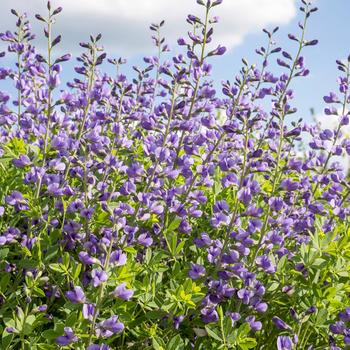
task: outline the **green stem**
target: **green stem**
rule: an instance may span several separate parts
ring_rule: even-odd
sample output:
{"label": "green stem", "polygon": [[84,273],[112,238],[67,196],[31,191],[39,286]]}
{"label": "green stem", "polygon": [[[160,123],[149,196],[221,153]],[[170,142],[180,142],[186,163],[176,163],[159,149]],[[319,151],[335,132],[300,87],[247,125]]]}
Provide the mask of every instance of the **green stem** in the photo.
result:
{"label": "green stem", "polygon": [[[42,163],[42,167],[44,167],[46,162],[47,153],[49,136],[51,120],[51,104],[52,94],[52,90],[49,86],[48,94],[47,111],[47,119],[45,135],[44,142],[43,159]],[[51,51],[52,47],[51,40],[51,32],[52,28],[51,15],[49,11],[49,18],[47,24],[48,40],[47,40],[48,62],[48,78],[49,80],[52,73],[51,58]],[[36,191],[35,195],[35,199],[38,199],[39,197],[42,184],[42,176],[40,176],[38,182],[37,190]]]}

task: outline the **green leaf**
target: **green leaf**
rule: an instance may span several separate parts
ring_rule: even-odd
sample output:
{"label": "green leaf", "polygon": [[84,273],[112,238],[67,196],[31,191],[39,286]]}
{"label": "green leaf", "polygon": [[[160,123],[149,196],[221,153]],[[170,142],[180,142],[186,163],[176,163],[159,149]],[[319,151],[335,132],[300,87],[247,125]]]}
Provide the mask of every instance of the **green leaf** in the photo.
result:
{"label": "green leaf", "polygon": [[30,315],[26,317],[25,323],[29,325],[33,325],[33,323],[34,323],[36,319],[35,315]]}
{"label": "green leaf", "polygon": [[315,324],[319,326],[325,324],[327,320],[328,314],[328,313],[327,309],[319,309],[319,311],[318,311]]}
{"label": "green leaf", "polygon": [[162,339],[158,337],[154,337],[156,338],[152,338],[152,344],[154,349],[157,350],[165,350],[165,345]]}
{"label": "green leaf", "polygon": [[1,277],[0,284],[0,289],[3,293],[4,292],[7,290],[9,282],[10,282],[10,274],[7,273],[5,274]]}
{"label": "green leaf", "polygon": [[67,318],[66,321],[66,326],[71,327],[73,327],[77,319],[77,312],[71,312]]}
{"label": "green leaf", "polygon": [[183,240],[177,245],[176,250],[176,255],[178,255],[182,250],[186,242],[187,241]]}
{"label": "green leaf", "polygon": [[0,260],[2,260],[6,258],[9,252],[9,248],[3,248],[5,249],[1,249],[0,252]]}
{"label": "green leaf", "polygon": [[11,344],[13,339],[15,335],[13,333],[9,333],[5,330],[2,335],[2,345],[1,349],[6,350],[10,344]]}
{"label": "green leaf", "polygon": [[288,255],[284,255],[279,261],[277,265],[277,272],[279,273],[283,272],[287,264],[288,259]]}
{"label": "green leaf", "polygon": [[75,265],[73,269],[73,276],[74,280],[77,280],[80,274],[82,268],[82,264],[79,264],[79,263]]}
{"label": "green leaf", "polygon": [[208,325],[206,325],[205,328],[209,336],[221,342],[222,340],[222,339],[219,334],[221,333],[217,330],[217,329],[213,327],[211,330],[211,327]]}
{"label": "green leaf", "polygon": [[177,233],[172,231],[165,231],[164,234],[165,239],[169,250],[173,257],[174,256],[176,255],[177,241]]}
{"label": "green leaf", "polygon": [[167,345],[166,349],[169,350],[180,350],[184,348],[184,343],[180,335],[178,334],[172,338]]}
{"label": "green leaf", "polygon": [[66,275],[67,271],[64,265],[56,263],[52,263],[54,264],[50,264],[49,267],[52,270],[56,272],[65,273]]}
{"label": "green leaf", "polygon": [[42,336],[46,339],[48,340],[52,340],[56,338],[56,337],[60,335],[61,334],[58,334],[55,330],[51,329],[47,330],[46,330],[42,332]]}
{"label": "green leaf", "polygon": [[245,322],[245,323],[241,325],[238,329],[238,336],[241,337],[245,337],[250,331],[250,326],[248,322]]}
{"label": "green leaf", "polygon": [[226,316],[225,315],[223,322],[223,326],[224,334],[225,338],[227,338],[231,335],[233,334],[234,328],[232,326],[232,321],[230,317]]}
{"label": "green leaf", "polygon": [[238,343],[239,348],[243,349],[241,350],[246,350],[255,348],[257,344],[256,340],[253,338],[246,338],[244,339]]}
{"label": "green leaf", "polygon": [[33,288],[33,289],[37,296],[41,297],[45,297],[45,294],[43,290],[36,286]]}
{"label": "green leaf", "polygon": [[179,226],[181,222],[181,219],[179,218],[175,218],[169,225],[167,228],[167,231],[170,232],[176,230]]}
{"label": "green leaf", "polygon": [[33,329],[33,323],[35,322],[36,318],[34,315],[28,315],[30,316],[26,317],[22,332],[24,335],[28,335],[32,333]]}

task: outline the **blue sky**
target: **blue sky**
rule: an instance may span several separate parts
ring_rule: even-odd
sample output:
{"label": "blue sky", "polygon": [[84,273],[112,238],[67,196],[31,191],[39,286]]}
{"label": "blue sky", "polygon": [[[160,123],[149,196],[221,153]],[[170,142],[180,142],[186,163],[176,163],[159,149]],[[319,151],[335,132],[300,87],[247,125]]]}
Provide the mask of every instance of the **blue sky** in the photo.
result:
{"label": "blue sky", "polygon": [[[350,55],[350,23],[348,18],[350,11],[350,0],[319,0],[315,3],[319,9],[310,19],[306,37],[309,39],[318,39],[319,43],[317,46],[306,48],[303,54],[307,64],[311,72],[309,76],[305,78],[296,79],[293,86],[296,91],[295,105],[299,108],[298,117],[303,117],[310,121],[310,108],[314,108],[317,115],[322,113],[324,106],[323,98],[328,92],[337,88],[337,81],[338,73],[335,62],[336,59],[343,59]],[[256,46],[265,42],[265,35],[261,32],[255,34],[251,34],[246,37],[243,43],[219,60],[223,63],[216,66],[215,75],[219,79],[224,78],[227,72],[237,71],[240,64],[240,57],[248,57],[251,63],[257,57],[253,52]],[[298,19],[301,18],[299,12],[296,17],[289,23],[281,26],[276,38],[279,44],[284,48],[290,48],[290,53],[295,53],[296,49],[296,43],[287,41],[287,33],[295,33],[297,29]]]}
{"label": "blue sky", "polygon": [[[202,10],[193,0],[92,0],[52,0],[54,6],[62,5],[64,10],[55,27],[57,32],[63,33],[63,41],[61,45],[63,52],[71,52],[75,54],[79,52],[78,42],[84,40],[91,33],[103,32],[103,40],[108,53],[112,52],[114,57],[120,54],[128,59],[128,65],[141,64],[143,56],[152,54],[152,47],[147,24],[166,19],[165,33],[172,48],[176,48],[175,41],[180,36],[186,35],[188,28],[185,21],[186,14]],[[302,16],[297,9],[301,1],[293,0],[224,0],[223,6],[215,8],[221,19],[214,35],[221,44],[228,46],[230,50],[223,56],[215,59],[213,77],[218,83],[222,80],[232,80],[240,68],[242,56],[252,64],[260,58],[254,53],[255,48],[265,44],[266,36],[261,32],[262,27],[272,28],[277,25],[281,27],[276,38],[278,44],[292,53],[296,50],[295,43],[287,41],[287,33],[296,33],[298,21]],[[319,39],[319,46],[304,49],[304,56],[311,73],[307,78],[300,78],[294,84],[296,92],[295,104],[299,109],[297,116],[310,121],[310,108],[314,108],[317,115],[321,114],[323,109],[322,97],[330,91],[336,89],[337,72],[335,62],[336,58],[346,58],[350,53],[350,24],[347,18],[350,12],[350,0],[314,0],[315,5],[320,9],[309,21],[307,39]],[[1,0],[0,5],[1,20],[0,31],[13,28],[13,17],[9,13],[10,7],[27,11],[31,20],[35,13],[45,13],[45,0]],[[73,72],[74,61],[65,65],[64,78],[68,78]],[[40,37],[41,29],[33,19],[35,33]],[[38,42],[39,49],[45,45],[39,37]],[[123,71],[131,74],[131,69],[126,66]],[[5,89],[9,87],[1,82],[0,89]],[[8,65],[9,61],[5,59],[3,64]]]}

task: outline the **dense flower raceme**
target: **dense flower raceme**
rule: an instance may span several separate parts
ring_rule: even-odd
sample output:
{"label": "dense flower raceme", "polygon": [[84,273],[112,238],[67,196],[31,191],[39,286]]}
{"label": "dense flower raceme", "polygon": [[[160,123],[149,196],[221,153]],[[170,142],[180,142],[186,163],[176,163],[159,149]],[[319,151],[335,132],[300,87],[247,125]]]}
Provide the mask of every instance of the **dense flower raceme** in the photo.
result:
{"label": "dense flower raceme", "polygon": [[[278,28],[267,32],[268,45],[255,51],[263,58],[261,64],[251,65],[244,58],[242,68],[233,82],[224,81],[219,94],[211,77],[210,57],[225,54],[224,46],[211,46],[213,28],[219,19],[211,14],[222,1],[198,1],[205,13],[204,20],[190,14],[187,18],[190,29],[187,37],[178,39],[179,53],[173,54],[160,33],[164,22],[150,26],[158,55],[144,58],[145,67],[133,67],[136,76],[130,79],[121,72],[125,60],[108,58],[100,45],[101,34],[79,45],[86,51],[78,58],[77,77],[68,82],[66,89],[60,79],[63,63],[71,59],[69,54],[56,56],[54,48],[61,42],[61,36],[54,37],[53,25],[62,9],[47,4],[48,16],[35,15],[44,24],[48,53],[39,53],[33,45],[34,36],[26,16],[11,10],[16,19],[16,31],[2,33],[0,38],[9,48],[0,55],[15,59],[13,67],[0,69],[0,79],[14,84],[16,92],[12,97],[5,91],[0,92],[0,268],[2,349],[54,349],[58,346],[75,349],[229,349],[321,349],[349,344],[346,311],[337,322],[338,312],[349,305],[349,181],[337,158],[350,152],[350,141],[342,136],[342,128],[349,123],[349,61],[336,61],[340,73],[338,90],[324,97],[326,116],[340,120],[335,130],[290,120],[297,110],[293,105],[293,80],[305,78],[309,73],[304,57],[317,40],[307,40],[306,28],[310,15],[317,10],[305,0],[301,4],[302,21],[299,25],[300,33],[288,35],[296,46],[296,55],[284,51],[273,41]],[[102,68],[107,61],[116,67],[116,77],[103,73]],[[277,62],[276,72],[269,71],[270,62]],[[303,140],[311,140],[302,149]]]}

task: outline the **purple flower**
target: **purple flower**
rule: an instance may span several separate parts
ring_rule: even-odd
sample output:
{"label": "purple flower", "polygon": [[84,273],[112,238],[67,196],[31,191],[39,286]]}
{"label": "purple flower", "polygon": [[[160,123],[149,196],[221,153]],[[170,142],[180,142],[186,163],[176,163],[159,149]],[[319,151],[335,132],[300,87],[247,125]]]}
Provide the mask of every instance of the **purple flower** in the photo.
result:
{"label": "purple flower", "polygon": [[282,198],[278,197],[271,197],[268,202],[268,203],[272,210],[277,212],[281,210],[283,207],[284,203]]}
{"label": "purple flower", "polygon": [[18,157],[20,158],[14,159],[12,160],[13,164],[17,167],[22,168],[31,164],[31,162],[28,156],[24,154],[23,154]]}
{"label": "purple flower", "polygon": [[225,200],[222,200],[218,201],[214,204],[213,209],[214,213],[221,212],[227,212],[229,210],[229,206]]}
{"label": "purple flower", "polygon": [[83,307],[82,312],[84,319],[91,321],[93,321],[93,319],[95,311],[95,305],[93,304],[84,304]]}
{"label": "purple flower", "polygon": [[201,238],[196,238],[195,237],[194,242],[198,248],[202,248],[210,245],[212,241],[207,233],[202,233],[200,237]]}
{"label": "purple flower", "polygon": [[139,244],[140,244],[146,247],[150,247],[152,245],[153,241],[153,240],[148,234],[144,233],[144,234],[139,235],[138,239],[137,239]]}
{"label": "purple flower", "polygon": [[334,92],[329,92],[331,93],[327,96],[324,96],[323,98],[326,103],[334,103],[339,102],[339,100],[337,96]]}
{"label": "purple flower", "polygon": [[[6,196],[5,199],[6,203],[12,206],[18,206],[19,208],[23,208],[23,205],[26,205],[26,202],[21,192],[17,191],[13,191],[10,195]],[[18,209],[21,210],[26,210],[24,209]],[[26,208],[28,208],[27,205]]]}
{"label": "purple flower", "polygon": [[126,254],[121,251],[123,250],[118,249],[114,251],[113,251],[110,256],[110,264],[112,264],[116,266],[122,266],[126,264],[127,260],[127,256]]}
{"label": "purple flower", "polygon": [[243,304],[249,304],[250,299],[253,295],[252,291],[247,290],[249,289],[243,288],[237,292],[238,298],[242,300]]}
{"label": "purple flower", "polygon": [[48,86],[52,89],[56,88],[60,83],[60,81],[59,74],[55,72],[54,74],[50,75],[49,79],[48,80]]}
{"label": "purple flower", "polygon": [[96,335],[99,337],[107,338],[112,336],[115,334],[122,332],[124,329],[124,324],[120,322],[118,322],[118,316],[115,315],[97,324],[96,329]]}
{"label": "purple flower", "polygon": [[41,312],[45,312],[47,309],[47,305],[45,304],[41,305],[40,304],[37,308],[38,311]]}
{"label": "purple flower", "polygon": [[258,331],[262,329],[262,323],[260,321],[256,321],[255,318],[255,316],[249,316],[246,318],[246,322],[248,322],[252,331],[254,332]]}
{"label": "purple flower", "polygon": [[56,343],[61,346],[66,346],[74,342],[78,341],[78,337],[74,334],[73,330],[69,327],[65,327],[64,330],[64,335],[56,338]]}
{"label": "purple flower", "polygon": [[180,325],[183,321],[185,318],[185,316],[181,315],[179,316],[174,316],[173,319],[173,325],[176,330],[178,330]]}
{"label": "purple flower", "polygon": [[73,291],[67,291],[65,295],[66,295],[67,299],[69,299],[72,303],[76,304],[80,303],[84,303],[86,299],[84,292],[80,286],[76,286]]}
{"label": "purple flower", "polygon": [[269,256],[264,255],[262,256],[258,256],[255,261],[256,261],[256,264],[261,267],[264,271],[271,274],[276,272],[276,268],[272,263],[268,257]]}
{"label": "purple flower", "polygon": [[272,319],[272,321],[277,328],[282,330],[286,330],[291,329],[291,327],[278,317],[276,316],[275,315]]}
{"label": "purple flower", "polygon": [[293,343],[292,339],[288,336],[278,336],[277,341],[277,349],[280,350],[292,350],[293,348]]}
{"label": "purple flower", "polygon": [[126,288],[126,284],[124,283],[123,283],[121,284],[115,288],[115,290],[110,294],[114,296],[114,297],[122,299],[126,301],[132,298],[134,291]]}
{"label": "purple flower", "polygon": [[189,277],[195,280],[196,279],[198,279],[206,275],[206,270],[202,265],[196,264],[191,264],[191,268],[189,271]]}
{"label": "purple flower", "polygon": [[251,188],[243,188],[242,189],[238,191],[238,199],[242,202],[247,206],[251,202],[252,198]]}
{"label": "purple flower", "polygon": [[93,344],[89,346],[88,346],[87,350],[110,350],[111,348],[106,344]]}
{"label": "purple flower", "polygon": [[103,270],[98,269],[94,269],[93,271],[92,269],[91,275],[92,279],[92,283],[94,287],[97,287],[106,281],[108,277],[106,272]]}
{"label": "purple flower", "polygon": [[237,321],[241,319],[241,315],[237,312],[227,312],[226,315],[230,317],[232,322],[232,326],[234,326]]}
{"label": "purple flower", "polygon": [[337,321],[337,322],[331,325],[330,326],[330,331],[335,334],[343,334],[346,328],[346,326],[344,322],[342,321]]}
{"label": "purple flower", "polygon": [[209,323],[216,322],[220,319],[219,318],[218,314],[214,308],[206,308],[201,310],[201,317],[204,323]]}
{"label": "purple flower", "polygon": [[81,251],[78,255],[80,261],[85,265],[89,265],[93,264],[98,263],[98,261],[97,259],[92,257],[86,252]]}
{"label": "purple flower", "polygon": [[219,45],[216,49],[208,53],[208,56],[220,55],[219,56],[224,54],[226,51],[227,50],[226,47],[222,46]]}
{"label": "purple flower", "polygon": [[344,311],[339,313],[339,315],[338,315],[341,320],[345,322],[349,322],[350,320],[350,307],[347,307]]}

